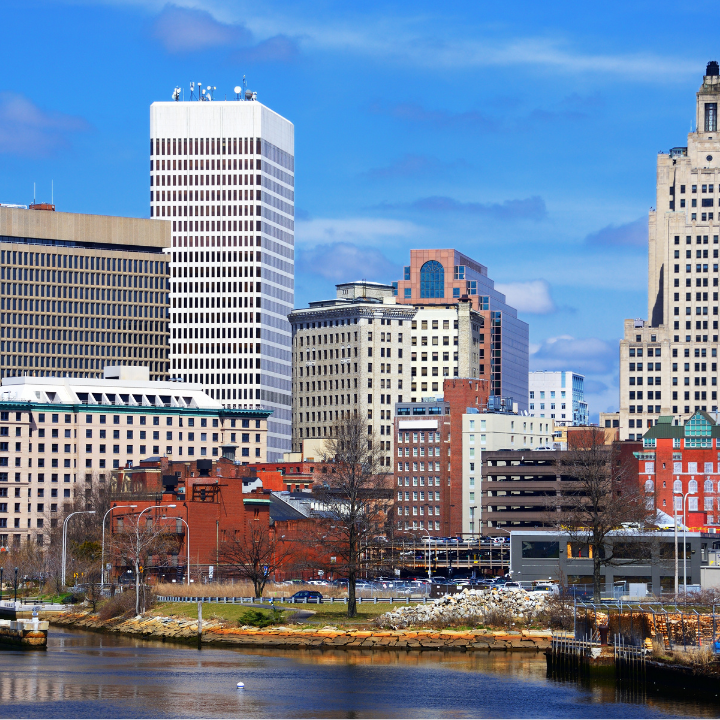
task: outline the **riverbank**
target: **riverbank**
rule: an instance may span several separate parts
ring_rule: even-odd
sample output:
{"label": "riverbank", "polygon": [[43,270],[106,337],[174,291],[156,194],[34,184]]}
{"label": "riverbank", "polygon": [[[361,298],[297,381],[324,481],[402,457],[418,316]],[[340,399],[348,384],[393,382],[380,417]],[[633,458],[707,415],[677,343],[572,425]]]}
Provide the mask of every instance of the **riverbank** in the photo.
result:
{"label": "riverbank", "polygon": [[[538,652],[546,650],[550,645],[550,632],[539,631],[443,630],[423,629],[383,631],[379,630],[345,629],[329,625],[321,628],[284,626],[261,628],[234,627],[218,619],[203,620],[201,641],[203,645],[227,645],[263,648],[294,648],[313,647],[341,649],[368,648],[481,652]],[[61,613],[52,620],[52,625],[165,641],[198,642],[198,623],[196,619],[153,614],[126,619],[101,620],[98,615],[89,612]],[[207,615],[212,616],[212,608],[207,607]]]}

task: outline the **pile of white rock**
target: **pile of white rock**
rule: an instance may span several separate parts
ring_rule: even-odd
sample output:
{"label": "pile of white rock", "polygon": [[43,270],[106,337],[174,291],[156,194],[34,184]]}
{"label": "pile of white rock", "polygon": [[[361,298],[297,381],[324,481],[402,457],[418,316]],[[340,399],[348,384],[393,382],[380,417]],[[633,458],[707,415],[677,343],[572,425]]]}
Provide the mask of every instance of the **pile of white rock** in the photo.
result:
{"label": "pile of white rock", "polygon": [[486,618],[491,619],[493,615],[509,616],[520,621],[526,621],[543,609],[548,597],[548,593],[517,590],[509,591],[465,589],[460,593],[439,598],[432,603],[401,607],[384,614],[376,620],[379,625],[396,629],[428,625],[437,626],[460,623],[470,625],[483,623]]}

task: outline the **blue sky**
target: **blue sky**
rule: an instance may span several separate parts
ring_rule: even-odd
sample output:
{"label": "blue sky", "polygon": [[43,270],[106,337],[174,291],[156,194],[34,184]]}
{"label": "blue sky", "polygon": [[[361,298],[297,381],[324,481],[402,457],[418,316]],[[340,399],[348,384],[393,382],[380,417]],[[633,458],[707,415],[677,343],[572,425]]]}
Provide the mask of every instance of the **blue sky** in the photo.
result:
{"label": "blue sky", "polygon": [[685,142],[694,113],[694,98],[707,60],[720,58],[713,20],[718,16],[717,4],[653,2],[556,3],[422,2],[237,2],[229,0],[166,3],[150,0],[64,1],[3,0],[2,79],[0,83],[0,202],[28,203],[36,181],[38,200],[49,200],[52,179],[58,210],[148,217],[148,106],[193,81],[216,86],[221,99],[245,76],[260,100],[296,124],[296,305],[334,294],[334,282],[363,278],[381,281],[398,279],[412,247],[455,247],[483,263],[530,326],[532,369],[571,369],[585,373],[591,412],[617,408],[617,347],[625,317],[647,317],[647,211],[655,202],[655,154]]}

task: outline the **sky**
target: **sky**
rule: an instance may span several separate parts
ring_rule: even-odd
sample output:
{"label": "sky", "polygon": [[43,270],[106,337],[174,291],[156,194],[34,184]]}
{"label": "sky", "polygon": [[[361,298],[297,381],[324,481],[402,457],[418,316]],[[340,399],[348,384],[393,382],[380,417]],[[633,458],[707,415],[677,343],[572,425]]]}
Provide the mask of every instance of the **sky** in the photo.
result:
{"label": "sky", "polygon": [[190,81],[216,87],[215,99],[231,98],[244,77],[262,102],[295,124],[296,204],[296,307],[334,296],[334,283],[360,279],[384,282],[400,279],[411,248],[456,248],[480,262],[530,327],[531,370],[573,370],[584,374],[591,415],[618,408],[618,346],[625,318],[647,318],[647,212],[655,203],[656,153],[686,143],[705,64],[720,57],[716,31],[717,5],[702,1],[690,4],[655,1],[587,3],[485,2],[286,2],[111,0],[3,0],[3,42],[0,47],[0,203],[26,203],[53,199],[59,211],[149,217],[149,104],[170,98],[176,85],[188,93]]}

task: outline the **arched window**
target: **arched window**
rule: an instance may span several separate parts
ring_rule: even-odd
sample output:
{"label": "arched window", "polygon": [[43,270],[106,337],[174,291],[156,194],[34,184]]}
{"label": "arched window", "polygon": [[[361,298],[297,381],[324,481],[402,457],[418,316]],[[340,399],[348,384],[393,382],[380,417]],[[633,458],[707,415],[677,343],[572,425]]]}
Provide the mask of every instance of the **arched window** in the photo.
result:
{"label": "arched window", "polygon": [[648,479],[645,483],[645,491],[646,493],[650,493],[654,492],[654,484],[652,480]]}
{"label": "arched window", "polygon": [[688,492],[691,493],[697,493],[698,489],[698,484],[696,480],[690,480],[688,484]]}
{"label": "arched window", "polygon": [[420,298],[444,298],[444,268],[438,261],[428,261],[421,267],[420,276]]}
{"label": "arched window", "polygon": [[710,493],[714,492],[714,485],[712,480],[708,479],[706,479],[704,485],[704,492],[708,492]]}
{"label": "arched window", "polygon": [[673,484],[673,492],[677,494],[678,493],[682,493],[682,482],[679,480],[675,480]]}

